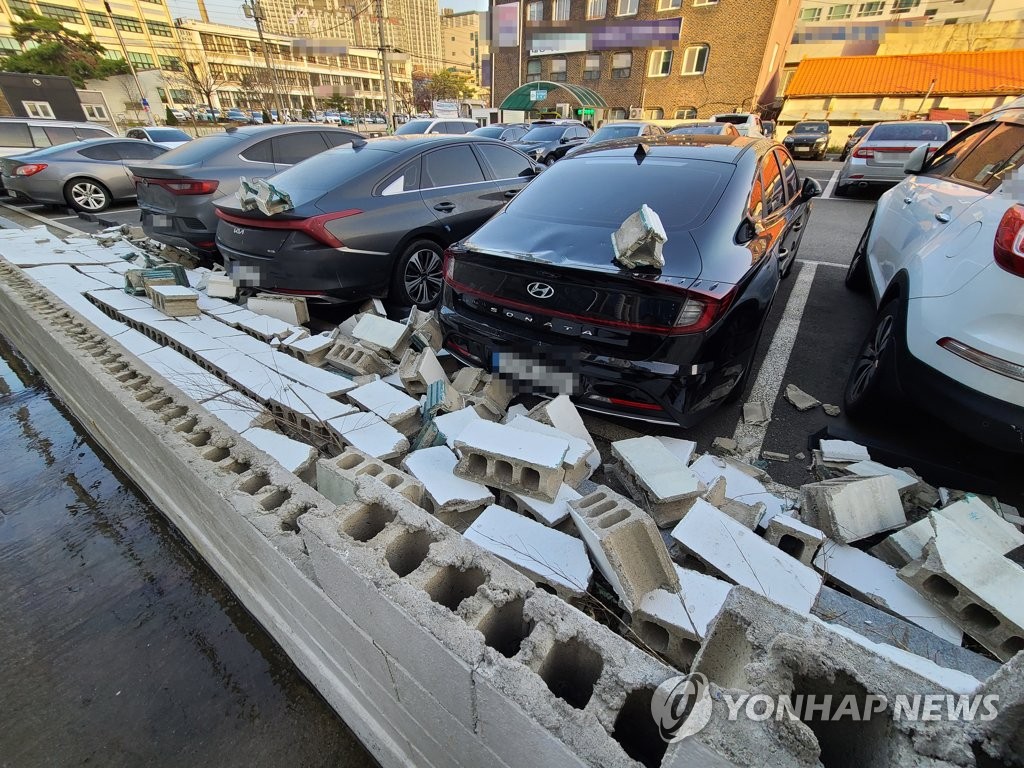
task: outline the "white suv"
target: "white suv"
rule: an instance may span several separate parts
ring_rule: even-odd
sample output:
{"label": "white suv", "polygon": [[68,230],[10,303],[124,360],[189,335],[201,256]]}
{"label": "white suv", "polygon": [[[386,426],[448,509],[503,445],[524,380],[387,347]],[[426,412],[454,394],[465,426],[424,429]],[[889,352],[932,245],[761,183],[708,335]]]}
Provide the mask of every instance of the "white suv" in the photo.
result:
{"label": "white suv", "polygon": [[985,115],[927,158],[927,146],[918,147],[906,162],[907,178],[881,196],[851,261],[846,280],[850,288],[870,288],[879,309],[848,380],[845,395],[847,409],[853,417],[873,407],[883,395],[899,390],[938,418],[978,440],[1001,449],[1024,453],[1024,98]]}

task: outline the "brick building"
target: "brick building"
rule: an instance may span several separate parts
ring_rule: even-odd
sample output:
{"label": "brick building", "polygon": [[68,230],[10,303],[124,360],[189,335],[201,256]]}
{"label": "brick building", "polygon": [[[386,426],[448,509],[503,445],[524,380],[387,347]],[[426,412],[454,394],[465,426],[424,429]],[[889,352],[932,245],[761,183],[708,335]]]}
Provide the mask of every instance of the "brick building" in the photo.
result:
{"label": "brick building", "polygon": [[[498,3],[492,7],[493,24],[492,45],[494,103],[499,106],[517,87],[537,80],[581,86],[597,93],[607,106],[595,110],[594,121],[642,116],[647,119],[704,117],[721,111],[758,111],[761,106],[773,103],[799,5],[789,0],[590,0],[536,0],[525,2]],[[575,114],[579,104],[567,89],[548,87],[547,98],[533,103],[533,111],[555,111],[558,104],[568,104],[568,113]],[[677,20],[674,33],[664,33]]]}

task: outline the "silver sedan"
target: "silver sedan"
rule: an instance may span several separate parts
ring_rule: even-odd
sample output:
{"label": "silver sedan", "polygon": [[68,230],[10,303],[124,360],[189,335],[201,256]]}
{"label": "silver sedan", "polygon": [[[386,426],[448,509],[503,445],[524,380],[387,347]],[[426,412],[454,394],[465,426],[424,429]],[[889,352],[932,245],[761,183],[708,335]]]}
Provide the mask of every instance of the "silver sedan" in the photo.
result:
{"label": "silver sedan", "polygon": [[110,138],[74,142],[6,158],[0,161],[4,185],[11,194],[34,202],[55,205],[67,205],[78,211],[94,213],[103,211],[116,201],[136,198],[135,183],[126,163],[151,160],[167,152],[167,148],[145,141],[123,138]]}

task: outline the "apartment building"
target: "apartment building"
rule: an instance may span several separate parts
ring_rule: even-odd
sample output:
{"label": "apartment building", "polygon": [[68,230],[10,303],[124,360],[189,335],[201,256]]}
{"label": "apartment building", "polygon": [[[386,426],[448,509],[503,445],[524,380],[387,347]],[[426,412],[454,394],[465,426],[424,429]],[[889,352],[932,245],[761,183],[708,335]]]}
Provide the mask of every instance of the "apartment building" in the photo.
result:
{"label": "apartment building", "polygon": [[441,48],[445,67],[472,75],[476,86],[485,85],[483,77],[483,63],[489,53],[486,31],[483,26],[487,15],[474,11],[456,13],[453,9],[445,8],[440,15]]}
{"label": "apartment building", "polygon": [[494,103],[503,108],[536,112],[556,111],[575,114],[578,108],[593,108],[593,121],[641,116],[648,119],[703,117],[732,110],[755,111],[773,102],[799,4],[783,0],[531,0],[492,5],[494,31],[491,39]]}

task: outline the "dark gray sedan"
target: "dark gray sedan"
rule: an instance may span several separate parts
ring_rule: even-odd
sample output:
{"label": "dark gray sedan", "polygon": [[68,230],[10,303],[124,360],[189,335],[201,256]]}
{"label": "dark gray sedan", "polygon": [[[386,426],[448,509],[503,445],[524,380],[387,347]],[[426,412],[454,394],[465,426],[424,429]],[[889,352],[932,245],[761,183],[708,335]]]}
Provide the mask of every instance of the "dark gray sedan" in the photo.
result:
{"label": "dark gray sedan", "polygon": [[323,125],[236,126],[193,140],[159,158],[158,162],[133,164],[130,169],[135,174],[143,228],[148,236],[158,241],[207,256],[214,255],[217,220],[212,203],[234,195],[239,188],[240,176],[249,179],[269,177],[327,149],[364,140],[357,132]]}
{"label": "dark gray sedan", "polygon": [[2,159],[3,184],[12,195],[35,202],[54,205],[67,205],[76,210],[94,213],[106,210],[113,202],[134,198],[137,192],[127,163],[154,159],[166,153],[166,148],[146,141],[124,138],[104,138],[63,144]]}

